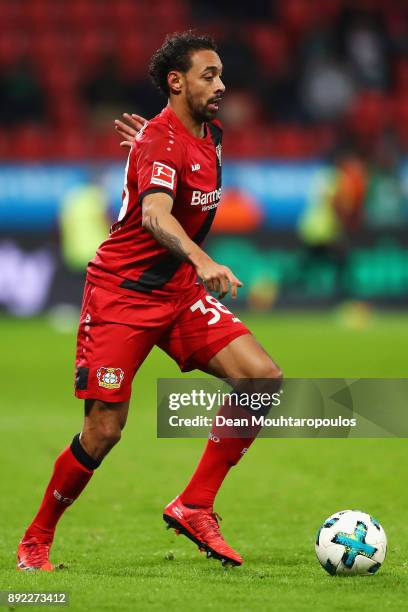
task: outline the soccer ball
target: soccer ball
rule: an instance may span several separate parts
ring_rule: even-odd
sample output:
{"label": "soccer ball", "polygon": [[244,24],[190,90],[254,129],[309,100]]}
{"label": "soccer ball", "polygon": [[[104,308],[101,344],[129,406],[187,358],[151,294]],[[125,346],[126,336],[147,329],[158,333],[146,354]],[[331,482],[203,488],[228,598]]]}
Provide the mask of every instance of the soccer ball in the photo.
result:
{"label": "soccer ball", "polygon": [[315,544],[317,557],[323,568],[331,575],[372,575],[378,571],[384,560],[387,548],[387,540],[385,532],[379,522],[369,514],[355,510],[345,510],[331,515],[323,524],[318,531]]}

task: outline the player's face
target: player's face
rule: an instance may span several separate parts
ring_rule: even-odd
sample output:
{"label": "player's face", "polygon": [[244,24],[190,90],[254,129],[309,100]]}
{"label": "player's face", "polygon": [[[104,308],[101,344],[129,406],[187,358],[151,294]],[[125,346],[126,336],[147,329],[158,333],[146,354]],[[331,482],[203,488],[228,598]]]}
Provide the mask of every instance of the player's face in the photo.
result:
{"label": "player's face", "polygon": [[221,60],[216,52],[209,50],[202,50],[193,53],[191,57],[191,67],[184,75],[184,86],[183,91],[191,114],[197,122],[202,122],[209,121],[215,117],[219,109],[219,104],[225,91],[225,87],[221,79],[222,69]]}

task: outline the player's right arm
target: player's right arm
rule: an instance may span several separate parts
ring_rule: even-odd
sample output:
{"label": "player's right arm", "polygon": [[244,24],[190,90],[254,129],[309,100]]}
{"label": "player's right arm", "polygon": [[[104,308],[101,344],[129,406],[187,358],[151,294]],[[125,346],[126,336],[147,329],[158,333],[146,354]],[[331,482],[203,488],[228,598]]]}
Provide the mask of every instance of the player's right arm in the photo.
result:
{"label": "player's right arm", "polygon": [[228,267],[219,264],[210,257],[193,241],[189,237],[177,219],[171,214],[173,199],[170,195],[164,192],[146,194],[142,201],[142,219],[143,227],[163,246],[182,261],[187,261],[193,265],[199,277],[206,285],[208,290],[218,293],[221,298],[227,295],[229,288],[234,299],[237,295],[237,288],[242,286],[242,282],[236,277]]}
{"label": "player's right arm", "polygon": [[147,120],[143,117],[134,113],[131,114],[127,113],[123,113],[123,117],[125,122],[115,118],[114,125],[116,131],[122,139],[120,146],[128,148],[132,147],[136,136],[147,122]]}
{"label": "player's right arm", "polygon": [[180,140],[160,124],[149,124],[148,128],[144,131],[138,148],[133,158],[137,175],[139,199],[139,203],[142,207],[142,225],[160,244],[166,248],[176,257],[193,265],[199,277],[206,285],[209,291],[218,292],[222,298],[229,290],[229,284],[232,297],[236,297],[238,287],[242,286],[241,281],[234,275],[230,269],[215,262],[190,238],[180,223],[172,213],[173,203],[176,197],[179,177],[182,173],[185,163],[185,152]]}

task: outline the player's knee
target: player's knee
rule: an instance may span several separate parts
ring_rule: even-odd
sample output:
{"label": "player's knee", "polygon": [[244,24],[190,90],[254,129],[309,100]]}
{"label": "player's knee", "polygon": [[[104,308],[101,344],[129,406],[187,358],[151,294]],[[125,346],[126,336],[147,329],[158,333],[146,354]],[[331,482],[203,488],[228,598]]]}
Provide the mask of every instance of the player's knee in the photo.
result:
{"label": "player's knee", "polygon": [[98,427],[98,438],[106,448],[111,448],[119,442],[121,438],[121,426],[117,423],[107,422],[109,423],[100,423]]}
{"label": "player's knee", "polygon": [[250,377],[254,379],[272,379],[277,382],[282,382],[283,378],[283,373],[281,369],[268,356],[254,364],[253,370]]}

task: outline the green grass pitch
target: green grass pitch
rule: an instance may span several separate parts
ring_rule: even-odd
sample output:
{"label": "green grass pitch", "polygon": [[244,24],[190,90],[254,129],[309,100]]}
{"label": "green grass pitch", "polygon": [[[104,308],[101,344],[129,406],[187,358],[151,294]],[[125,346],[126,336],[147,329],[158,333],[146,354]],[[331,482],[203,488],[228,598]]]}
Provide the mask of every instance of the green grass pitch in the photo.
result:
{"label": "green grass pitch", "polygon": [[[78,502],[68,510],[59,525],[51,557],[55,563],[64,562],[66,569],[50,574],[31,574],[15,572],[15,551],[19,538],[38,506],[56,456],[82,425],[82,403],[72,397],[74,334],[59,334],[43,319],[21,321],[0,318],[1,360],[0,460],[1,472],[0,590],[23,591],[69,591],[71,610],[255,610],[400,610],[405,608],[408,595],[407,447],[404,439],[360,440],[263,439],[256,442],[238,467],[231,471],[217,499],[216,509],[223,517],[222,529],[227,539],[246,559],[242,568],[224,569],[218,561],[206,560],[188,540],[164,529],[161,508],[183,488],[200,456],[205,440],[157,440],[155,429],[155,377],[181,375],[175,365],[158,350],[154,350],[137,375],[128,424],[122,440],[105,461]],[[243,315],[245,321],[288,376],[360,376],[407,377],[408,318],[401,315],[378,315],[363,329],[344,328],[333,314],[283,314],[259,317]],[[325,517],[344,508],[361,508],[381,520],[389,539],[388,555],[379,573],[372,577],[332,578],[322,570],[314,555],[314,536]]]}

